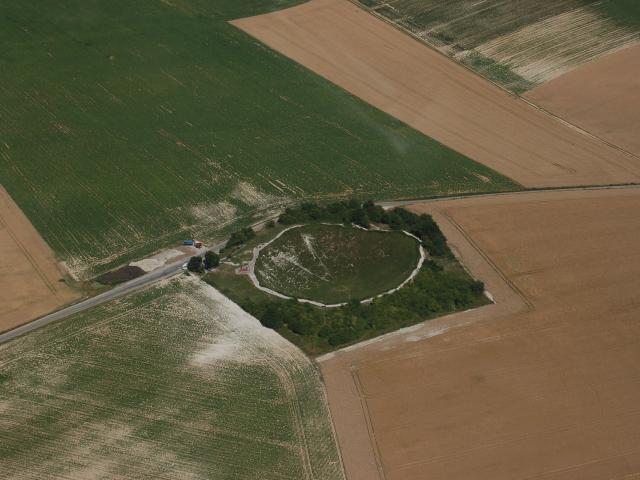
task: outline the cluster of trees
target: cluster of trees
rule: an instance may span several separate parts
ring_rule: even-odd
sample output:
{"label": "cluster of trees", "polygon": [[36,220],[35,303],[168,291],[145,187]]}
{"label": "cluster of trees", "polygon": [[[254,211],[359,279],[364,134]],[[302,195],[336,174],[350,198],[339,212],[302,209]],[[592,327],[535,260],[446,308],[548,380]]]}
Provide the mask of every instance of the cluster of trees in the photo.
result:
{"label": "cluster of trees", "polygon": [[430,215],[426,214],[419,215],[402,208],[395,208],[389,211],[385,211],[381,223],[389,225],[390,228],[396,230],[404,230],[420,238],[424,246],[432,256],[453,258],[452,253],[447,243],[446,238],[437,224]]}
{"label": "cluster of trees", "polygon": [[220,256],[216,253],[210,250],[205,253],[204,258],[197,256],[192,256],[187,264],[187,269],[192,272],[197,273],[202,273],[207,270],[218,267],[220,263]]}
{"label": "cluster of trees", "polygon": [[[281,225],[301,224],[317,222],[340,223],[353,223],[368,228],[373,224],[384,225],[393,230],[404,230],[419,238],[433,258],[424,263],[421,270],[411,283],[395,293],[381,297],[368,304],[353,302],[338,308],[320,308],[293,300],[286,301],[266,295],[257,295],[245,298],[235,297],[232,291],[226,293],[233,298],[247,311],[259,319],[264,326],[275,329],[310,353],[318,353],[359,341],[423,321],[436,316],[481,305],[489,302],[484,295],[484,284],[471,278],[462,269],[452,268],[443,269],[441,265],[451,265],[455,260],[439,227],[430,215],[418,215],[402,208],[386,210],[370,201],[348,200],[321,206],[315,203],[306,203],[294,208],[287,208],[278,220]],[[232,234],[224,251],[240,246],[255,237],[255,232],[249,227]],[[206,256],[203,263],[193,267],[202,269],[207,261]],[[266,226],[273,229],[273,222]]]}
{"label": "cluster of trees", "polygon": [[353,302],[340,308],[324,309],[292,300],[286,301],[270,298],[257,302],[248,299],[241,303],[242,307],[261,321],[264,326],[277,330],[298,343],[308,351],[317,352],[362,340],[417,323],[429,318],[454,311],[470,308],[486,303],[484,295],[484,284],[465,275],[448,272],[433,261],[427,261],[412,283],[395,293],[381,297],[368,304]]}
{"label": "cluster of trees", "polygon": [[356,200],[349,201],[336,202],[323,206],[314,203],[304,203],[294,208],[287,208],[279,218],[279,222],[284,225],[288,225],[318,221],[345,223],[353,223],[368,229],[372,224],[388,225],[390,229],[407,231],[421,239],[428,252],[434,256],[452,256],[445,237],[436,223],[430,215],[425,214],[419,215],[402,208],[396,208],[386,211],[381,206],[377,205],[371,200],[362,203]]}
{"label": "cluster of trees", "polygon": [[284,213],[279,216],[279,224],[288,225],[318,221],[337,223],[353,223],[368,228],[371,222],[378,222],[384,213],[384,209],[370,201],[363,204],[357,200],[353,199],[348,201],[335,202],[324,206],[311,202],[304,203],[296,207],[286,209]]}
{"label": "cluster of trees", "polygon": [[220,255],[210,250],[205,253],[204,258],[204,268],[208,270],[218,267],[220,264]]}
{"label": "cluster of trees", "polygon": [[256,235],[254,231],[251,227],[247,227],[232,233],[223,250],[228,250],[234,247],[239,246],[254,238]]}

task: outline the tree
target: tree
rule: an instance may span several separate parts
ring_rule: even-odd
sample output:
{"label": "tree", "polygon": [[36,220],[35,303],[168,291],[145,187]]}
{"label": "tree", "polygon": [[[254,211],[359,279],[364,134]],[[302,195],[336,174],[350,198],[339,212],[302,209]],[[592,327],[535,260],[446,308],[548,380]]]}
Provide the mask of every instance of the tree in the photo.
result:
{"label": "tree", "polygon": [[377,205],[371,200],[367,200],[363,205],[363,209],[371,221],[375,223],[381,223],[384,215],[384,210],[381,206]]}
{"label": "tree", "polygon": [[349,220],[353,223],[357,225],[361,226],[365,228],[369,228],[370,224],[369,219],[363,209],[358,208],[358,209],[352,211],[351,215]]}
{"label": "tree", "polygon": [[232,247],[241,245],[255,237],[255,233],[252,228],[248,227],[241,230],[234,232],[230,237],[226,244],[225,249],[228,249]]}
{"label": "tree", "polygon": [[276,303],[272,302],[267,305],[261,317],[260,316],[260,321],[265,327],[273,329],[277,329],[283,326],[282,316],[280,309]]}
{"label": "tree", "polygon": [[191,257],[187,265],[187,269],[192,272],[198,273],[202,273],[204,271],[203,262],[202,258],[198,256],[194,256],[192,257]]}
{"label": "tree", "polygon": [[405,225],[401,216],[394,210],[389,212],[385,212],[383,216],[383,223],[387,224],[394,230],[399,230],[404,229]]}
{"label": "tree", "polygon": [[329,345],[333,346],[333,347],[341,345],[350,342],[352,339],[352,335],[345,329],[343,329],[338,331],[329,337],[328,340]]}
{"label": "tree", "polygon": [[210,250],[205,253],[204,260],[204,266],[207,270],[218,267],[220,263],[220,256],[216,253]]}
{"label": "tree", "polygon": [[472,293],[476,295],[480,295],[484,294],[485,288],[485,284],[481,281],[477,280],[472,283],[470,288]]}
{"label": "tree", "polygon": [[295,316],[297,317],[290,318],[287,323],[288,328],[293,332],[300,335],[309,335],[313,333],[313,325],[311,321],[305,316]]}

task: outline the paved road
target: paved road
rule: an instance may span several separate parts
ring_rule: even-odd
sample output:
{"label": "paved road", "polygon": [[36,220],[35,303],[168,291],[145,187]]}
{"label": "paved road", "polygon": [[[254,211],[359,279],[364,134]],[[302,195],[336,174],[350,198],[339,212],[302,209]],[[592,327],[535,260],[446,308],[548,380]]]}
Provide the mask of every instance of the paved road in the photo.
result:
{"label": "paved road", "polygon": [[[9,331],[0,335],[0,345],[22,335],[33,331],[53,322],[81,312],[142,289],[156,282],[173,276],[181,272],[184,259],[167,265],[154,271],[125,283],[119,285],[110,290],[57,311]],[[536,192],[542,193],[556,191],[617,189],[628,188],[640,188],[640,185],[617,185],[613,186],[575,187],[556,189],[526,190],[518,192],[508,192],[473,195],[479,197],[513,195]],[[384,208],[392,208],[420,202],[427,202],[448,201],[458,198],[469,198],[469,196],[459,196],[457,197],[442,197],[425,200],[418,199],[398,201],[378,202]],[[226,240],[208,249],[218,251],[225,245]],[[200,256],[205,255],[203,250]]]}
{"label": "paved road", "polygon": [[[164,279],[169,278],[183,271],[182,266],[186,260],[182,259],[181,260],[168,264],[142,276],[116,286],[109,290],[93,297],[88,298],[84,300],[42,317],[0,335],[0,344],[4,343],[56,321],[92,308],[142,289],[152,284]],[[207,248],[218,251],[224,246],[225,242],[221,242],[213,247]],[[204,256],[204,251],[198,255]]]}

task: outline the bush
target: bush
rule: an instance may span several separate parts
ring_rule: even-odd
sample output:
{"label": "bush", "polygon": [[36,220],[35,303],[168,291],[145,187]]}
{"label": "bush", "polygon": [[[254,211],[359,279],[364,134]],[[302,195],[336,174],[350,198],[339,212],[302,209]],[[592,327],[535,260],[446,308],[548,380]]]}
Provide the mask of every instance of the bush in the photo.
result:
{"label": "bush", "polygon": [[304,316],[297,316],[289,320],[287,324],[288,328],[293,332],[300,335],[309,335],[313,333],[313,322],[308,318]]}
{"label": "bush", "polygon": [[371,222],[376,223],[381,223],[385,212],[381,206],[374,204],[373,200],[369,200],[364,203],[362,208]]}
{"label": "bush", "polygon": [[197,256],[192,256],[194,257],[191,257],[187,265],[187,269],[192,272],[198,273],[202,273],[204,271],[203,260],[201,257]]}
{"label": "bush", "polygon": [[330,346],[336,347],[348,343],[352,341],[352,337],[347,330],[340,330],[329,337],[328,342]]}
{"label": "bush", "polygon": [[349,220],[350,222],[368,229],[370,225],[369,219],[363,209],[356,209],[351,212]]}
{"label": "bush", "polygon": [[295,208],[287,208],[279,218],[279,222],[284,225],[298,224],[314,221],[323,221],[347,223],[353,223],[368,229],[372,222],[386,224],[393,230],[404,230],[414,235],[421,240],[429,253],[436,257],[453,257],[452,253],[448,247],[446,239],[437,224],[429,214],[418,215],[402,208],[396,208],[387,212],[371,200],[361,203],[354,199],[348,201],[335,202],[322,207],[317,204],[306,202]]}
{"label": "bush", "polygon": [[360,224],[360,220],[368,225],[368,221],[364,221],[366,216],[361,203],[357,200],[353,199],[348,201],[334,202],[323,207],[315,203],[306,202],[295,208],[287,208],[283,214],[279,217],[279,222],[284,225],[288,225],[308,222],[313,221],[325,221],[347,223],[352,222]]}
{"label": "bush", "polygon": [[331,328],[329,325],[324,325],[319,329],[318,333],[318,337],[323,338],[329,337],[331,334],[332,333]]}
{"label": "bush", "polygon": [[212,251],[208,251],[205,253],[204,260],[204,268],[208,270],[214,268],[218,267],[220,263],[220,256],[216,253]]}
{"label": "bush", "polygon": [[260,316],[259,320],[265,327],[273,329],[278,329],[282,327],[284,323],[282,319],[281,313],[277,303],[269,303],[264,310],[263,314]]}
{"label": "bush", "polygon": [[254,238],[255,237],[255,233],[252,228],[248,227],[241,230],[234,232],[230,237],[225,246],[225,249],[227,249],[241,245]]}
{"label": "bush", "polygon": [[471,285],[471,292],[475,294],[484,294],[485,289],[485,285],[482,281],[476,280]]}

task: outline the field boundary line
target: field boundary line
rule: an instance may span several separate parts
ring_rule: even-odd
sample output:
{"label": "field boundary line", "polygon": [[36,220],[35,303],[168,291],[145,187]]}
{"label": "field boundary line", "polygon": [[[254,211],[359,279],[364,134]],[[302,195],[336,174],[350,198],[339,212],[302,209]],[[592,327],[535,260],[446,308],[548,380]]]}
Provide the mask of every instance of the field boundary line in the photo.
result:
{"label": "field boundary line", "polygon": [[326,384],[321,367],[315,359],[310,358],[311,361],[321,381],[324,404],[329,414],[329,423],[331,427],[332,437],[336,446],[336,450],[342,474],[342,480],[347,480],[346,473],[346,467],[343,458],[339,442],[339,439],[331,410]]}
{"label": "field boundary line", "polygon": [[488,192],[481,192],[477,193],[473,192],[450,195],[451,196],[437,196],[418,198],[420,197],[397,200],[383,200],[374,202],[386,209],[412,205],[418,203],[427,203],[444,202],[462,200],[474,198],[486,198],[513,195],[540,194],[544,193],[565,192],[595,191],[608,190],[620,190],[640,188],[640,183],[629,183],[602,185],[562,186],[558,187],[524,188],[520,190]]}
{"label": "field boundary line", "polygon": [[368,435],[372,444],[374,457],[380,480],[386,480],[386,475],[385,473],[379,446],[376,439],[373,425],[369,409],[363,387],[358,372],[356,365],[351,365],[350,368],[352,379],[357,391],[361,407],[365,420]]}
{"label": "field boundary line", "polygon": [[285,392],[287,399],[288,408],[294,424],[294,428],[301,444],[301,448],[299,450],[301,458],[301,462],[305,478],[308,480],[315,480],[313,469],[309,456],[309,447],[304,428],[304,424],[299,403],[298,396],[295,384],[286,368],[275,358],[271,358],[267,360],[274,370],[280,381]]}
{"label": "field boundary line", "polygon": [[499,276],[521,299],[527,307],[527,310],[532,311],[536,309],[533,303],[524,293],[495,263],[477,244],[458,222],[454,220],[446,210],[442,210],[442,214],[463,236],[467,241],[476,251],[490,266]]}
{"label": "field boundary line", "polygon": [[[545,108],[531,101],[523,96],[518,96],[518,98],[531,107],[543,113],[564,125],[584,135],[600,142],[636,160],[640,161],[640,156],[621,147],[620,146],[600,137],[567,120]],[[616,165],[628,171],[626,168],[617,164]]]}
{"label": "field boundary line", "polygon": [[[480,445],[453,453],[440,455],[424,460],[415,460],[395,467],[399,470],[417,466],[418,465],[428,465],[446,459],[454,458],[462,454],[467,454],[471,452],[476,452],[502,445],[506,445],[514,441],[522,440],[534,437],[543,433],[554,432],[563,432],[574,426],[587,427],[593,427],[603,424],[604,420],[600,419],[582,423],[573,423],[568,426],[552,427],[548,428],[541,432],[523,434],[509,440],[501,440],[490,443]],[[639,416],[640,410],[635,410],[625,414],[614,415],[614,417],[623,420],[629,417]],[[595,462],[584,462],[571,467],[577,467],[590,464]],[[544,474],[551,473],[555,473],[555,469],[549,472],[544,472]],[[529,479],[541,477],[525,477]],[[608,458],[618,458],[619,455]],[[627,455],[627,453],[621,455]]]}
{"label": "field boundary line", "polygon": [[[606,140],[559,116],[525,98],[524,96],[513,92],[488,77],[453,59],[441,51],[434,45],[406,28],[396,23],[385,17],[373,9],[361,3],[357,0],[345,0],[371,15],[372,15],[435,52],[455,64],[492,84],[508,95],[517,100],[521,100],[530,107],[542,113],[556,121],[572,129],[581,134],[593,139],[634,159],[640,161],[640,156]],[[625,167],[621,168],[628,171]],[[534,90],[534,88],[527,91]]]}
{"label": "field boundary line", "polygon": [[[38,263],[33,256],[28,250],[18,236],[13,230],[10,223],[0,210],[0,225],[4,226],[5,229],[11,238],[25,256],[32,267],[50,292],[56,296],[57,296],[57,291],[53,285],[40,268]],[[13,202],[18,211],[18,217],[21,213],[28,222],[28,219],[9,195],[4,188],[0,184],[0,187],[6,195],[8,202]],[[29,221],[29,227],[35,229]],[[10,203],[7,207],[11,207]]]}

